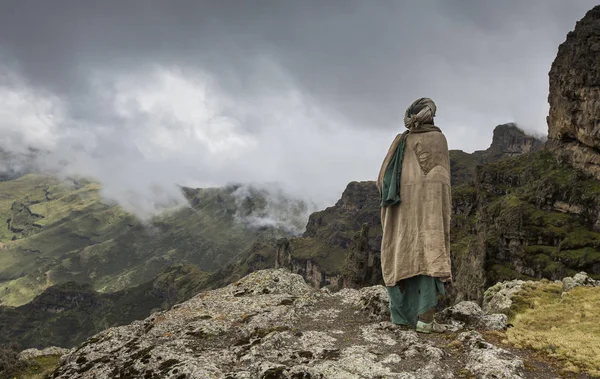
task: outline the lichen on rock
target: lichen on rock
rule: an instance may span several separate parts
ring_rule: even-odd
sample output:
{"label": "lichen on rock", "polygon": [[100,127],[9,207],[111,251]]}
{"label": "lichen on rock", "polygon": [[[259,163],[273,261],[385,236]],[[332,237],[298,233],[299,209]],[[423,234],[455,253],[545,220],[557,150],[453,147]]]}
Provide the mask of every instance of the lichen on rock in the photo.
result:
{"label": "lichen on rock", "polygon": [[[437,379],[456,377],[456,373],[466,368],[476,375],[486,375],[484,365],[502,360],[509,363],[508,369],[517,372],[519,359],[509,353],[490,347],[484,353],[466,344],[468,355],[457,356],[444,337],[421,335],[389,322],[387,293],[383,286],[368,287],[360,290],[346,289],[336,293],[311,288],[300,276],[280,268],[255,272],[224,288],[201,293],[167,311],[156,313],[144,320],[103,331],[68,353],[52,377],[56,379],[140,377],[147,378],[423,378]],[[475,313],[485,319],[480,308]]]}

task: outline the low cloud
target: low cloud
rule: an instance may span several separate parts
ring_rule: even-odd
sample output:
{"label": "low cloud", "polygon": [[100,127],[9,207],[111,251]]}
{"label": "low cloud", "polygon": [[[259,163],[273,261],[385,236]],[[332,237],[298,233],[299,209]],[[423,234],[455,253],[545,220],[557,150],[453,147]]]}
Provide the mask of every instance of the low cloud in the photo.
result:
{"label": "low cloud", "polygon": [[[0,149],[25,157],[31,149],[39,150],[35,163],[40,169],[66,177],[85,176],[103,183],[102,195],[145,220],[166,208],[187,205],[179,186],[204,187],[238,183],[276,183],[285,195],[322,208],[334,204],[350,180],[375,180],[382,159],[395,135],[402,131],[403,110],[417,97],[430,96],[438,103],[437,124],[445,131],[450,148],[472,151],[489,147],[494,126],[513,121],[529,133],[546,134],[548,71],[561,41],[595,1],[568,2],[553,0],[489,2],[432,0],[409,2],[369,2],[349,0],[332,6],[320,1],[276,2],[232,6],[227,2],[89,1],[60,0],[41,4],[25,1],[14,2],[0,10]],[[255,223],[295,224],[286,211],[275,217],[263,214],[252,216]],[[273,196],[273,212],[289,207]]]}

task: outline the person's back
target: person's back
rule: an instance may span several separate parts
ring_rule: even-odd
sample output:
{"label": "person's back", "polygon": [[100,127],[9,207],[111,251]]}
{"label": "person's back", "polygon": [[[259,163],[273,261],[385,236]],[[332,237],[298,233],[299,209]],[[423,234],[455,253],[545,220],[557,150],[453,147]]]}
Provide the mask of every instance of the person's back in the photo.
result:
{"label": "person's back", "polygon": [[383,277],[390,296],[390,310],[393,323],[413,327],[421,332],[442,331],[441,327],[434,323],[433,317],[438,296],[444,293],[443,281],[451,280],[449,235],[451,207],[450,172],[447,142],[441,130],[433,124],[436,108],[432,100],[421,97],[405,111],[405,126],[409,129],[394,140],[382,165],[377,183],[382,199],[381,219],[383,230],[381,257]]}

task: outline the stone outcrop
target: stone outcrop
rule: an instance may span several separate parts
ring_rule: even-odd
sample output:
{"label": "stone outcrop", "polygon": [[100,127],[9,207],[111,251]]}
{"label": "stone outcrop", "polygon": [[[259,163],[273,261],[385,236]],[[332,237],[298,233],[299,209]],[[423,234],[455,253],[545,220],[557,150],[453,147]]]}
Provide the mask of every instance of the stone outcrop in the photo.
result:
{"label": "stone outcrop", "polygon": [[484,294],[483,304],[483,308],[486,312],[508,314],[509,311],[513,303],[512,299],[522,288],[526,282],[522,280],[514,280],[512,281],[507,281],[498,283],[486,290]]}
{"label": "stone outcrop", "polygon": [[504,314],[487,314],[481,309],[477,303],[470,301],[464,301],[442,311],[439,316],[442,320],[459,322],[461,327],[465,326],[474,328],[490,330],[505,330],[507,326],[507,316]]}
{"label": "stone outcrop", "polygon": [[590,287],[596,287],[600,286],[600,280],[595,280],[589,277],[586,272],[582,272],[570,277],[565,278],[562,280],[563,286],[563,292],[567,292],[577,287],[585,286]]}
{"label": "stone outcrop", "polygon": [[27,205],[21,202],[15,201],[11,206],[10,213],[10,217],[6,220],[8,229],[16,235],[13,239],[17,239],[21,237],[31,235],[36,233],[43,227],[36,222],[44,217],[31,211],[31,208]]}
{"label": "stone outcrop", "polygon": [[544,145],[543,141],[533,136],[528,135],[514,123],[498,125],[494,130],[492,142],[489,148],[484,152],[483,156],[485,163],[496,161],[501,159],[514,157],[540,150]]}
{"label": "stone outcrop", "polygon": [[372,278],[373,272],[373,265],[374,255],[369,246],[369,224],[364,224],[359,232],[357,232],[353,239],[346,258],[344,270],[340,283],[343,288],[360,288],[362,283],[372,283],[377,281],[382,278]]}
{"label": "stone outcrop", "polygon": [[550,110],[548,120],[549,139],[555,142],[552,146],[559,151],[577,167],[591,174],[600,180],[600,45],[600,6],[596,6],[585,15],[576,25],[574,30],[568,34],[565,42],[560,45],[556,59],[553,63],[549,74],[550,84],[550,91],[548,99],[550,104]]}
{"label": "stone outcrop", "polygon": [[24,361],[30,360],[35,358],[51,356],[63,356],[69,353],[70,350],[64,348],[56,347],[49,347],[44,349],[38,349],[32,348],[21,351],[18,355],[18,359]]}
{"label": "stone outcrop", "polygon": [[92,337],[63,357],[61,365],[52,376],[56,379],[140,377],[147,378],[306,378],[454,378],[467,372],[480,378],[512,378],[529,377],[520,358],[487,342],[477,332],[467,331],[450,340],[416,333],[393,325],[388,320],[387,294],[383,286],[364,288],[360,290],[346,289],[333,294],[326,289],[316,290],[307,285],[301,277],[281,269],[255,272],[224,288],[202,293],[168,311],[160,312],[126,326],[111,328]]}
{"label": "stone outcrop", "polygon": [[285,267],[289,267],[291,263],[291,252],[290,243],[287,238],[282,238],[276,241],[276,249],[275,268]]}
{"label": "stone outcrop", "polygon": [[466,370],[474,374],[476,378],[487,379],[503,378],[508,379],[516,379],[521,378],[524,370],[524,364],[522,360],[515,357],[509,352],[484,341],[481,334],[472,331],[461,333],[457,339],[470,348]]}
{"label": "stone outcrop", "polygon": [[[488,314],[495,315],[499,314],[510,315],[515,296],[518,296],[519,292],[527,288],[534,288],[542,282],[535,281],[511,280],[497,283],[485,291],[483,301],[483,310]],[[571,277],[566,277],[556,283],[562,284],[562,288],[563,294],[578,287],[600,287],[600,280],[591,279],[586,272],[580,272]]]}

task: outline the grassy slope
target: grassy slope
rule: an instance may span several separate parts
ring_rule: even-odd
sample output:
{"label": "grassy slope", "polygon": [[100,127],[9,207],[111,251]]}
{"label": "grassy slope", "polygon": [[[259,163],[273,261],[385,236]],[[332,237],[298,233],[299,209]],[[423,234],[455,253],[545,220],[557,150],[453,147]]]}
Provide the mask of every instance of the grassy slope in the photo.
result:
{"label": "grassy slope", "polygon": [[600,287],[578,287],[562,296],[562,284],[547,281],[528,284],[514,298],[514,302],[511,311],[511,321],[514,326],[507,331],[506,337],[509,342],[519,348],[531,348],[541,353],[562,365],[566,372],[585,372],[595,377],[600,377],[600,313],[596,310],[600,309]]}
{"label": "grassy slope", "polygon": [[0,307],[0,343],[17,342],[22,348],[55,346],[66,347],[75,346],[96,333],[112,326],[122,325],[148,316],[151,312],[167,308],[190,298],[205,288],[210,275],[191,265],[178,265],[162,273],[154,280],[125,290],[107,294],[98,293],[88,285],[69,282],[51,287],[38,296],[31,302],[20,307]]}
{"label": "grassy slope", "polygon": [[469,182],[476,176],[477,166],[483,163],[483,152],[479,151],[471,154],[458,150],[450,150],[449,155],[451,167],[451,182],[453,186],[461,185]]}
{"label": "grassy slope", "polygon": [[[238,207],[231,195],[233,188],[221,189],[185,190],[194,207],[181,209],[155,220],[149,225],[144,225],[117,206],[103,203],[99,195],[100,188],[96,183],[82,182],[76,187],[64,187],[56,179],[35,175],[27,175],[15,180],[0,182],[0,218],[15,220],[15,211],[19,211],[19,222],[24,225],[23,232],[15,233],[3,227],[0,251],[0,301],[6,305],[21,305],[31,300],[34,296],[50,286],[68,281],[91,283],[96,291],[116,291],[149,281],[167,267],[175,263],[190,263],[199,265],[204,271],[213,271],[229,262],[237,254],[249,248],[258,236],[274,233],[267,231],[256,232],[235,221],[234,216]],[[26,210],[12,206],[16,202],[25,206]]]}
{"label": "grassy slope", "polygon": [[44,379],[49,378],[53,371],[59,366],[60,362],[60,356],[56,355],[47,356],[39,357],[33,359],[28,362],[26,367],[21,370],[14,375],[14,378],[19,379]]}

